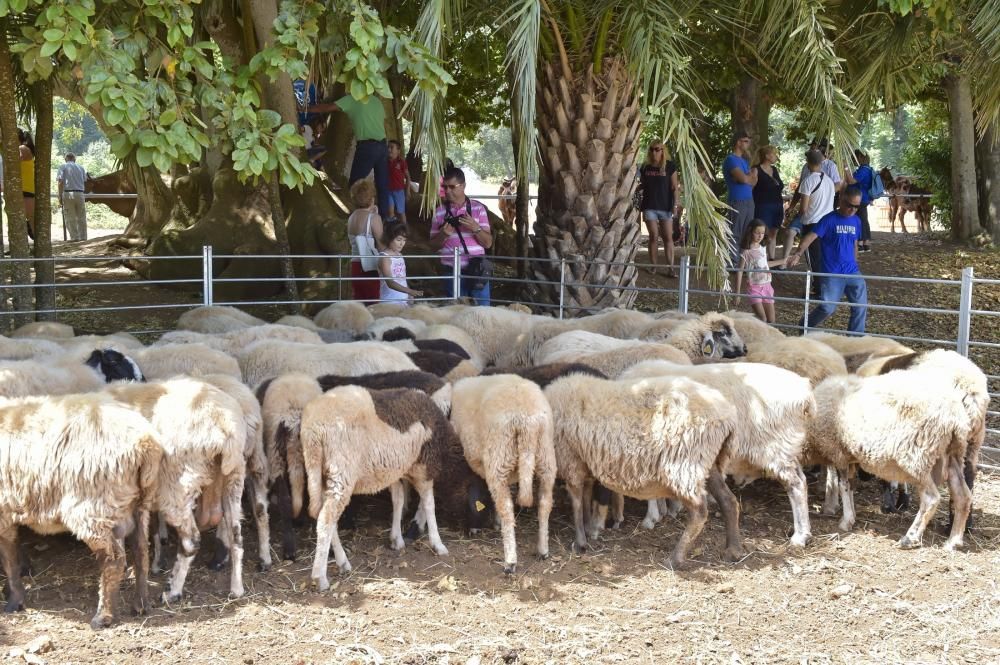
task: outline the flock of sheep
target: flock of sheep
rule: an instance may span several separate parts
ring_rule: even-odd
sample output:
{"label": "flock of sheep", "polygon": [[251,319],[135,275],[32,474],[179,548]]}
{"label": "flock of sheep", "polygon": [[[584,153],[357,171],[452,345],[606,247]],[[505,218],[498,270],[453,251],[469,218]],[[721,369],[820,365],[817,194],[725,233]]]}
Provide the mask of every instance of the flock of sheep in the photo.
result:
{"label": "flock of sheep", "polygon": [[[514,504],[538,507],[538,557],[548,557],[548,524],[556,479],[562,479],[571,500],[577,550],[623,520],[624,496],[648,501],[643,527],[653,528],[665,513],[686,510],[686,524],[670,560],[680,567],[707,520],[710,496],[718,505],[726,530],[726,559],[744,557],[737,500],[727,483],[766,477],[782,483],[792,507],[792,546],[805,547],[812,536],[804,466],[827,465],[825,514],[844,509],[839,528],[850,531],[855,518],[852,488],[859,467],[885,481],[916,486],[920,502],[916,518],[899,545],[916,547],[940,500],[938,486],[949,485],[953,525],[945,548],[961,547],[971,508],[971,492],[989,399],[985,376],[972,362],[952,351],[915,352],[891,340],[817,333],[792,338],[741,313],[691,315],[613,310],[566,322],[506,307],[373,305],[338,301],[310,318],[289,315],[272,324],[230,307],[203,307],[181,315],[177,328],[148,348],[128,334],[77,337],[69,326],[46,322],[32,323],[0,339],[0,551],[7,580],[5,612],[24,608],[23,561],[16,542],[20,524],[44,534],[68,531],[91,547],[102,569],[94,628],[110,625],[129,548],[136,581],[134,612],[148,609],[147,574],[162,569],[168,526],[176,531],[177,553],[163,601],[179,600],[203,531],[215,527],[218,544],[211,567],[230,567],[230,594],[243,595],[242,505],[245,497],[257,528],[260,568],[271,567],[269,508],[274,515],[284,559],[297,555],[292,521],[306,511],[316,522],[317,542],[311,578],[325,591],[330,548],[341,572],[352,569],[337,532],[352,517],[351,496],[389,490],[392,502],[390,545],[397,551],[425,531],[435,553],[448,554],[437,527],[437,508],[457,509],[471,530],[499,523],[505,573],[517,566]],[[405,535],[402,518],[411,487],[420,499]],[[148,555],[152,517],[153,558]]]}

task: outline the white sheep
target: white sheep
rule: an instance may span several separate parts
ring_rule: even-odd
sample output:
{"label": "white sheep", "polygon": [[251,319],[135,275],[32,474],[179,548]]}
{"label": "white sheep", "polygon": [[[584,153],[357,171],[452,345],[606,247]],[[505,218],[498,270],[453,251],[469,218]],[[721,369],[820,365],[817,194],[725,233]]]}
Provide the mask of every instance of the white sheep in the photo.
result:
{"label": "white sheep", "polygon": [[478,306],[464,308],[453,316],[448,323],[464,330],[479,344],[483,359],[487,365],[496,364],[500,358],[508,352],[513,341],[520,335],[527,332],[539,321],[551,322],[552,318],[531,315],[503,308]]}
{"label": "white sheep", "polygon": [[267,324],[265,325],[245,328],[224,333],[206,334],[187,331],[173,331],[164,334],[156,344],[160,345],[165,344],[201,343],[230,354],[236,353],[257,341],[270,340],[292,342],[302,344],[324,344],[323,340],[318,333],[298,327]]}
{"label": "white sheep", "polygon": [[224,306],[201,306],[183,313],[178,319],[176,327],[178,329],[210,334],[223,333],[266,324],[267,322],[242,311],[234,307]]}
{"label": "white sheep", "polygon": [[769,364],[789,370],[808,379],[813,387],[830,376],[839,376],[847,374],[847,368],[843,357],[827,345],[807,337],[781,337],[781,338],[748,344],[748,350],[745,360],[748,362]]}
{"label": "white sheep", "polygon": [[[724,461],[719,468],[721,476],[730,474],[742,479],[750,479],[762,475],[779,481],[785,487],[791,505],[794,530],[791,542],[794,546],[805,546],[811,537],[806,480],[800,463],[809,420],[815,412],[816,405],[808,380],[784,369],[765,364],[747,363],[713,364],[687,366],[658,361],[650,361],[637,365],[622,375],[622,379],[662,376],[681,377],[695,381],[719,391],[736,410],[739,424],[724,451]],[[729,503],[737,506],[731,513],[733,520],[726,522],[727,536],[726,558],[737,560],[744,555],[738,524],[738,508],[735,497],[720,477],[708,486],[720,506]]]}
{"label": "white sheep", "polygon": [[93,350],[85,360],[77,358],[75,353],[57,356],[48,362],[38,360],[0,361],[0,397],[19,397],[33,395],[54,395],[90,392],[101,389],[106,382],[124,380],[141,381],[145,377],[132,359],[112,350],[107,351]]}
{"label": "white sheep", "polygon": [[950,536],[944,547],[950,550],[962,546],[965,525],[971,506],[970,491],[962,474],[970,435],[967,413],[957,393],[952,390],[934,390],[936,386],[949,385],[949,373],[926,367],[918,381],[911,372],[890,372],[884,375],[865,378],[854,376],[833,377],[821,383],[815,390],[818,411],[810,425],[805,460],[830,464],[838,469],[843,511],[840,529],[848,532],[856,521],[851,483],[857,466],[885,480],[915,484],[920,492],[920,508],[911,526],[898,543],[903,548],[920,547],[923,532],[930,521],[940,500],[937,485],[946,480],[950,486],[954,518]]}
{"label": "white sheep", "polygon": [[126,560],[123,538],[135,529],[137,597],[133,608],[140,613],[148,608],[146,580],[148,572],[148,513],[154,503],[162,451],[156,432],[140,414],[102,393],[0,400],[0,551],[10,591],[4,611],[23,610],[25,597],[17,546],[17,525],[23,525],[45,535],[67,531],[88,545],[98,560],[101,570],[97,611],[90,623],[94,629],[108,626],[114,621],[114,607]]}
{"label": "white sheep", "polygon": [[[684,566],[687,551],[707,521],[706,482],[737,426],[736,411],[720,392],[685,378],[660,377],[630,381],[610,381],[579,374],[555,380],[544,391],[554,415],[554,439],[559,475],[565,480],[573,506],[577,549],[584,550],[588,544],[584,522],[584,486],[592,477],[614,492],[641,499],[669,496],[679,499],[688,510],[688,523],[674,550],[672,562],[675,567]],[[719,504],[726,511],[732,506]]]}
{"label": "white sheep", "polygon": [[849,372],[853,372],[870,358],[910,353],[914,351],[893,339],[873,336],[855,336],[824,332],[809,332],[803,338],[818,341],[832,348],[843,356]]}
{"label": "white sheep", "polygon": [[430,324],[416,335],[417,341],[424,340],[447,340],[456,344],[464,350],[473,364],[481,370],[486,366],[480,347],[466,331],[450,324]]}
{"label": "white sheep", "polygon": [[0,360],[25,360],[38,358],[49,359],[65,354],[65,349],[57,343],[44,339],[23,338],[13,339],[0,335]]}
{"label": "white sheep", "polygon": [[663,341],[685,352],[693,363],[708,359],[733,358],[744,356],[747,350],[746,345],[736,329],[732,319],[716,312],[708,312],[695,319],[685,320],[671,330],[666,339],[644,334],[639,338],[649,341]]}
{"label": "white sheep", "polygon": [[374,317],[362,303],[354,301],[338,301],[329,305],[316,314],[312,320],[319,326],[331,330],[340,330],[347,331],[354,335],[361,335],[373,321]]}
{"label": "white sheep", "polygon": [[748,346],[765,346],[771,342],[785,339],[785,335],[778,329],[762,321],[749,312],[731,310],[723,313],[733,321],[734,327]]}
{"label": "white sheep", "polygon": [[303,372],[315,375],[329,374],[356,375],[394,371],[416,370],[416,365],[405,353],[387,344],[376,342],[359,342],[321,345],[301,344],[272,340],[266,340],[251,345],[237,355],[245,383],[250,386],[255,386],[265,379],[275,377],[288,372]]}
{"label": "white sheep", "polygon": [[242,381],[242,375],[238,363],[234,357],[224,352],[200,343],[188,343],[186,344],[169,344],[157,345],[133,352],[130,355],[148,380],[164,379],[179,375],[200,376],[212,374],[224,374]]}
{"label": "white sheep", "polygon": [[432,400],[423,392],[409,389],[374,391],[355,386],[344,386],[333,389],[308,404],[302,414],[301,437],[308,482],[310,515],[317,519],[317,541],[312,578],[320,591],[328,590],[327,559],[332,542],[336,561],[341,571],[348,572],[351,567],[339,539],[337,521],[353,494],[370,494],[388,488],[392,497],[393,513],[390,537],[392,549],[401,550],[404,546],[401,527],[404,489],[401,480],[408,480],[419,493],[432,549],[441,556],[448,553],[438,534],[433,493],[435,479],[453,475],[454,458],[461,459],[461,446],[450,424]]}
{"label": "white sheep", "polygon": [[514,375],[497,375],[462,379],[454,384],[451,414],[451,422],[462,443],[466,459],[473,470],[486,481],[501,524],[504,553],[504,573],[514,574],[517,562],[514,509],[509,484],[518,482],[518,504],[525,507],[533,504],[533,481],[538,477],[538,556],[544,560],[549,554],[548,523],[552,505],[552,496],[557,470],[553,440],[553,414],[540,387],[533,382]]}
{"label": "white sheep", "polygon": [[32,338],[36,337],[49,338],[61,338],[66,339],[74,337],[75,333],[73,327],[66,324],[53,321],[35,321],[22,325],[9,334],[11,338]]}
{"label": "white sheep", "polygon": [[193,510],[199,496],[218,482],[222,508],[222,529],[231,552],[230,593],[236,597],[243,596],[242,569],[243,553],[240,504],[245,476],[244,448],[247,440],[247,430],[242,410],[235,400],[210,384],[192,378],[177,378],[166,381],[153,383],[116,384],[107,388],[105,394],[141,413],[154,427],[163,450],[160,466],[155,509],[178,533],[178,552],[168,590],[163,593],[164,601],[175,602],[181,598],[186,577],[200,543],[200,534]]}
{"label": "white sheep", "polygon": [[326,329],[319,327],[311,318],[301,315],[284,315],[274,322],[275,325],[279,325],[303,328],[315,332],[319,332]]}

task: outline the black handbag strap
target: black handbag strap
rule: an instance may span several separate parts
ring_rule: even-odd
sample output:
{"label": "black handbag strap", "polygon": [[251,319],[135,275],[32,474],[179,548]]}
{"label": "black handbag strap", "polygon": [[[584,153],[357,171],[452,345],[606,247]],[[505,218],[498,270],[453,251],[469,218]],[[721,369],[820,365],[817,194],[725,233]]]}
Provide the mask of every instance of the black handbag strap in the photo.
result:
{"label": "black handbag strap", "polygon": [[[457,234],[463,249],[466,255],[471,255],[465,242],[460,227],[456,227]],[[445,201],[446,217],[451,217],[453,216],[449,201]],[[466,210],[469,216],[472,217],[471,200],[467,198],[466,201]]]}

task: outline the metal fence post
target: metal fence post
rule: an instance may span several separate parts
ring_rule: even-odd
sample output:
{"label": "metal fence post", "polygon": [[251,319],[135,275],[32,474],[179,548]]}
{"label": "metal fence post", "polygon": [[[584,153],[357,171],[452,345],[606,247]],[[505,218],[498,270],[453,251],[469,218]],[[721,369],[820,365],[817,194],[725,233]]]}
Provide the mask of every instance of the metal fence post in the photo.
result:
{"label": "metal fence post", "polygon": [[343,300],[342,288],[343,282],[343,258],[339,256],[337,261],[338,267],[338,300]]}
{"label": "metal fence post", "polygon": [[452,275],[453,297],[453,301],[457,302],[461,296],[461,265],[458,247],[454,247],[453,250],[453,268]]}
{"label": "metal fence post", "polygon": [[689,291],[690,258],[687,254],[681,257],[680,263],[679,284],[679,299],[678,310],[684,314],[688,314],[689,302]]}
{"label": "metal fence post", "polygon": [[565,282],[566,258],[560,258],[560,280],[559,303],[559,312],[558,317],[560,320],[564,318]]}
{"label": "metal fence post", "polygon": [[962,270],[961,285],[959,319],[957,343],[957,352],[968,358],[969,352],[969,345],[971,330],[971,313],[973,301],[974,269],[971,267],[967,267]]}
{"label": "metal fence post", "polygon": [[805,286],[804,309],[802,328],[803,335],[808,332],[809,324],[808,326],[809,319],[810,301],[812,282],[812,274],[811,269],[807,269],[805,276]]}
{"label": "metal fence post", "polygon": [[203,284],[203,306],[211,306],[213,303],[213,286],[212,263],[213,249],[211,245],[205,245],[203,248],[203,264],[202,268],[203,272],[202,278]]}

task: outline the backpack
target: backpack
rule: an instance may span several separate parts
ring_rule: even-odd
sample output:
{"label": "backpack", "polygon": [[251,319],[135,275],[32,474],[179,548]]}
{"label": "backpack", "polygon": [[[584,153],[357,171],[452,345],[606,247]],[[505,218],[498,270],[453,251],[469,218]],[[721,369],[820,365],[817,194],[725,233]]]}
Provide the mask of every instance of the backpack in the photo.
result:
{"label": "backpack", "polygon": [[884,196],[885,194],[884,184],[880,175],[874,171],[874,169],[869,166],[868,167],[872,174],[872,182],[868,191],[869,199],[873,201]]}

